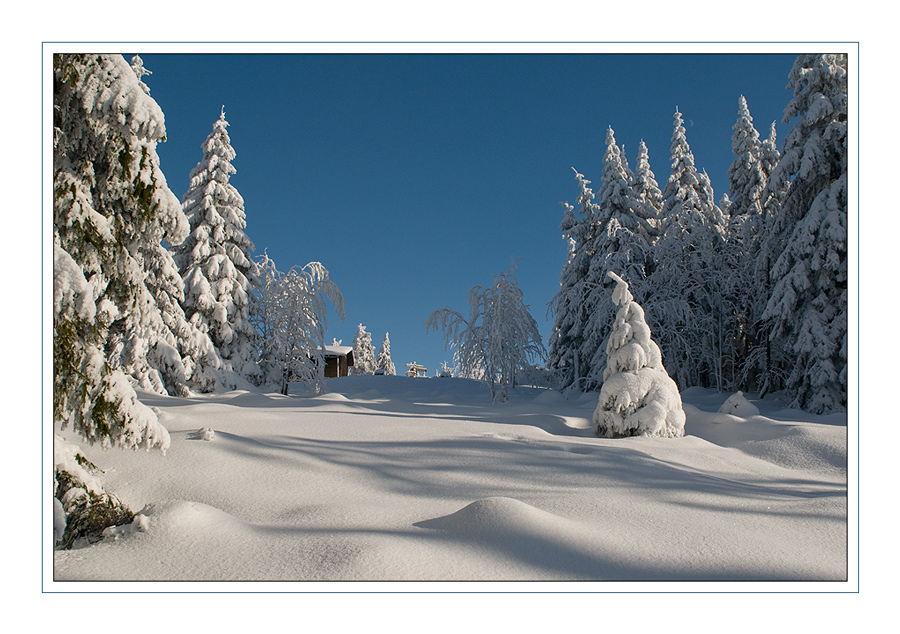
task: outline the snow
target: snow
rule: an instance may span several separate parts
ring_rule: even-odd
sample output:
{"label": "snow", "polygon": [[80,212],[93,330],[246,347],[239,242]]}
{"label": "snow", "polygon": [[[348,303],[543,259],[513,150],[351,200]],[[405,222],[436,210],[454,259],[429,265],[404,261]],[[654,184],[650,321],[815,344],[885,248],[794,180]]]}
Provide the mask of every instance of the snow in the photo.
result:
{"label": "snow", "polygon": [[[166,454],[81,447],[85,456],[103,470],[102,485],[137,513],[133,524],[108,530],[104,541],[85,548],[54,552],[54,580],[268,581],[550,581],[554,580],[671,581],[843,581],[848,577],[847,426],[845,414],[817,416],[786,408],[779,400],[740,397],[759,412],[745,417],[743,408],[720,412],[728,395],[697,388],[684,391],[685,437],[598,439],[591,424],[597,393],[570,397],[542,388],[516,386],[505,404],[493,404],[488,387],[471,379],[367,375],[328,379],[326,395],[303,397],[242,391],[180,398],[139,392],[143,404],[154,408],[172,441]],[[79,445],[77,436],[68,430],[60,435]],[[773,586],[754,584],[754,592]]]}

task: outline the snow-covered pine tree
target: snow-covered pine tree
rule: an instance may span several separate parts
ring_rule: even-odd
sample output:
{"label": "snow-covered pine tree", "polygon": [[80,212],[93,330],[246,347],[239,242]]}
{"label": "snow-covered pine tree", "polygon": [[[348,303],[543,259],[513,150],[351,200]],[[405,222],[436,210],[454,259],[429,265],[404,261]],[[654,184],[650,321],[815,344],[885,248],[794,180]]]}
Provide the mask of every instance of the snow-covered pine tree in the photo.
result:
{"label": "snow-covered pine tree", "polygon": [[729,212],[730,222],[726,259],[731,275],[729,294],[736,310],[732,327],[732,360],[734,367],[732,388],[754,389],[758,386],[759,378],[764,372],[764,342],[766,338],[761,319],[769,293],[769,265],[761,259],[761,251],[765,238],[766,216],[765,194],[770,174],[779,157],[775,142],[775,130],[773,122],[768,139],[761,141],[753,123],[745,97],[739,99],[738,117],[733,127],[732,150],[735,158],[728,172],[731,192]]}
{"label": "snow-covered pine tree", "polygon": [[[148,253],[159,254],[155,247],[162,239],[179,243],[187,231],[186,220],[160,169],[155,145],[165,138],[164,117],[157,103],[146,93],[132,68],[120,55],[55,55],[54,61],[54,418],[64,428],[69,425],[86,440],[107,446],[168,448],[170,437],[151,409],[140,404],[123,368],[109,361],[118,337],[134,343],[136,366],[147,367],[147,348],[158,348],[159,340],[144,338],[163,331],[158,303],[145,282],[148,272],[142,260]],[[172,355],[173,367],[179,363]]]}
{"label": "snow-covered pine tree", "polygon": [[564,202],[564,217],[560,226],[563,238],[567,241],[568,258],[561,271],[559,290],[549,304],[549,312],[555,314],[553,329],[549,340],[548,369],[555,377],[555,382],[560,389],[574,388],[583,389],[584,378],[590,368],[590,360],[580,357],[584,341],[584,330],[591,313],[587,302],[590,264],[597,226],[596,222],[597,206],[593,201],[595,197],[588,180],[573,168],[581,191],[577,199],[581,209],[576,217],[574,207]]}
{"label": "snow-covered pine tree", "polygon": [[603,175],[595,209],[597,229],[595,235],[588,275],[586,303],[590,310],[590,316],[585,326],[580,358],[588,362],[588,367],[582,372],[586,379],[583,385],[584,390],[598,390],[602,382],[602,373],[606,363],[606,343],[614,318],[614,309],[606,300],[608,292],[607,283],[609,271],[624,272],[635,284],[639,294],[646,297],[647,265],[651,258],[650,233],[653,229],[636,212],[644,207],[629,186],[634,177],[627,168],[615,139],[612,127],[607,130]]}
{"label": "snow-covered pine tree", "polygon": [[676,108],[671,150],[672,171],[663,191],[664,203],[661,215],[660,235],[654,246],[654,269],[647,284],[653,294],[645,299],[648,319],[658,334],[659,343],[668,367],[677,383],[682,386],[699,385],[723,388],[723,362],[728,342],[723,317],[728,308],[724,304],[725,275],[721,269],[720,254],[724,247],[727,228],[724,217],[714,201],[714,194],[708,176],[695,167],[694,158],[687,141],[681,114]]}
{"label": "snow-covered pine tree", "polygon": [[619,308],[607,344],[607,364],[603,376],[603,384],[593,418],[597,434],[604,437],[645,436],[677,437],[684,435],[685,416],[678,388],[663,366],[659,348],[651,338],[650,330],[645,321],[643,308],[633,300],[627,282],[610,270],[609,275],[617,284],[613,292],[613,301]]}
{"label": "snow-covered pine tree", "polygon": [[468,321],[459,313],[447,307],[433,312],[426,323],[426,332],[441,329],[449,346],[456,348],[456,358],[461,375],[467,377],[477,376],[490,387],[493,402],[507,401],[510,388],[515,386],[516,372],[530,364],[533,359],[545,359],[545,352],[537,325],[523,301],[523,295],[515,277],[515,263],[507,271],[497,275],[491,288],[474,287],[469,291],[470,315]]}
{"label": "snow-covered pine tree", "polygon": [[794,405],[815,413],[842,411],[847,407],[847,339],[848,335],[847,254],[848,225],[847,214],[847,128],[848,102],[847,85],[848,59],[846,54],[805,54],[797,58],[790,73],[788,86],[793,89],[793,98],[785,109],[784,122],[798,120],[786,139],[781,159],[771,176],[776,185],[789,181],[778,215],[772,222],[772,251],[779,254],[772,268],[773,290],[764,315],[772,324],[772,346],[791,352],[784,387],[792,397]]}
{"label": "snow-covered pine tree", "polygon": [[[213,130],[202,145],[203,156],[190,175],[190,186],[183,198],[184,209],[190,224],[190,232],[187,238],[175,248],[175,257],[185,286],[184,309],[187,316],[200,330],[208,334],[228,369],[233,371],[228,387],[237,387],[241,377],[258,383],[261,377],[255,344],[256,334],[250,320],[250,303],[256,278],[254,263],[249,256],[255,247],[245,233],[246,219],[243,198],[229,181],[236,170],[232,164],[236,154],[231,145],[223,106],[220,118],[214,123]],[[198,365],[203,366],[203,359],[195,359]]]}
{"label": "snow-covered pine tree", "polygon": [[[160,237],[148,233],[145,240],[138,242],[137,247],[146,276],[144,281],[158,308],[158,315],[154,312],[141,323],[127,328],[121,323],[113,327],[108,347],[110,361],[134,378],[140,387],[160,393],[186,395],[190,389],[203,392],[215,390],[220,384],[220,374],[223,364],[209,337],[186,318],[181,304],[184,298],[183,283],[171,252],[165,247]],[[132,59],[132,67],[138,79],[149,74],[138,55]],[[141,88],[149,95],[149,88],[141,81]],[[199,367],[196,359],[201,359],[205,362]]]}
{"label": "snow-covered pine tree", "polygon": [[633,179],[631,186],[634,196],[642,205],[635,209],[636,213],[648,223],[651,229],[647,237],[652,242],[656,239],[659,227],[659,215],[662,209],[663,201],[662,194],[649,163],[649,154],[645,142],[641,140]]}
{"label": "snow-covered pine tree", "polygon": [[374,374],[377,367],[374,347],[371,341],[371,333],[367,332],[363,324],[359,324],[358,329],[353,342],[353,350],[354,364],[352,368],[352,374],[357,375]]}
{"label": "snow-covered pine tree", "polygon": [[761,145],[758,132],[753,125],[753,120],[745,97],[741,95],[739,99],[738,117],[733,127],[732,142],[732,151],[735,157],[728,171],[730,190],[729,198],[731,202],[730,215],[761,215],[761,194],[765,187],[767,179],[760,159]]}
{"label": "snow-covered pine tree", "polygon": [[389,333],[386,332],[384,336],[382,344],[376,359],[376,370],[382,370],[385,375],[396,375],[396,370],[391,358],[391,351],[390,346]]}

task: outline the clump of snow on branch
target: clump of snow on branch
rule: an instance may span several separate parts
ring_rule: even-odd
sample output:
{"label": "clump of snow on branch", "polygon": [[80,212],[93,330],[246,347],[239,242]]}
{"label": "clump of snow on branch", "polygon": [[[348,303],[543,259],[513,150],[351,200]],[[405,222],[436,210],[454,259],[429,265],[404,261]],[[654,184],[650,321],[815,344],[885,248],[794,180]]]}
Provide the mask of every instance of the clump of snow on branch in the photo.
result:
{"label": "clump of snow on branch", "polygon": [[684,434],[685,416],[677,386],[667,373],[662,363],[660,349],[652,339],[641,306],[634,301],[626,282],[613,272],[607,273],[617,284],[613,292],[613,301],[619,308],[607,345],[607,364],[598,404],[593,416],[598,435],[607,437],[644,436],[678,437]]}

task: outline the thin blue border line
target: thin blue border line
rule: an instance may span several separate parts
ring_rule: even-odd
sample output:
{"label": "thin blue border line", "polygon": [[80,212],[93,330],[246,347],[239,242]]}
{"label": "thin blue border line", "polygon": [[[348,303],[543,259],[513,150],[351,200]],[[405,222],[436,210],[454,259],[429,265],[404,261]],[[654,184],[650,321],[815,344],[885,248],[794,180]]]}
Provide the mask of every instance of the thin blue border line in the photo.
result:
{"label": "thin blue border line", "polygon": [[[732,42],[725,41],[695,42],[666,41],[662,42],[639,41],[635,42],[547,41],[534,42],[522,41],[443,41],[439,42],[417,41],[339,41],[211,42],[164,42],[156,41],[134,42],[115,42],[41,41],[41,78],[44,79],[43,56],[45,47],[50,44],[146,44],[150,43],[177,44],[434,44],[593,44],[597,45],[656,44],[737,44],[793,44],[820,43],[815,41],[781,42],[748,41]],[[559,592],[533,591],[283,591],[180,591],[174,590],[152,591],[141,590],[131,591],[100,590],[50,591],[45,589],[43,573],[45,556],[41,534],[41,554],[42,594],[311,594],[635,594],[635,591],[565,591]],[[803,591],[704,591],[699,594],[859,594],[861,590],[860,567],[861,563],[860,476],[860,426],[857,422],[857,573],[855,590]],[[860,114],[860,41],[826,42],[835,45],[856,44],[857,126],[857,213],[861,216],[860,193]],[[44,301],[43,283],[44,277],[44,240],[41,234],[41,366],[41,461],[44,454],[44,386],[43,381],[44,339],[43,335]],[[859,421],[859,409],[861,382],[858,370],[860,365],[860,300],[859,296],[860,268],[857,261],[857,420]],[[41,84],[41,170],[43,170],[43,158],[45,130],[44,113],[44,80]],[[696,594],[699,592],[687,590],[673,591],[642,591],[641,594]],[[42,178],[41,197],[41,233],[43,229],[44,187]],[[860,232],[857,230],[857,260],[860,254],[861,244]],[[45,475],[42,468],[40,497],[43,497]],[[44,525],[44,504],[41,504],[41,525]],[[392,583],[405,583],[402,581],[386,581]],[[166,581],[165,583],[182,583],[177,581]],[[586,583],[580,580],[572,583]]]}
{"label": "thin blue border line", "polygon": [[[95,41],[61,40],[42,41],[42,46],[52,44],[125,44],[129,45],[158,44],[178,45],[183,44],[212,45],[242,45],[253,44],[276,45],[344,45],[348,44],[365,45],[383,45],[406,44],[412,45],[481,44],[512,45],[518,44],[535,45],[559,44],[564,45],[605,45],[618,46],[651,44],[656,45],[757,45],[761,44],[772,45],[796,45],[817,44],[840,45],[855,44],[857,48],[857,57],[860,42],[851,40],[822,42],[818,40],[778,41],[687,41],[559,41],[555,40],[539,41],[468,40],[428,41],[411,40],[383,41],[261,41],[257,40],[237,41],[202,41],[198,40],[166,41],[149,40],[142,41],[101,40]],[[726,55],[730,53],[717,52],[712,54]],[[590,54],[616,54],[614,53],[586,53]],[[207,54],[205,53],[189,53],[193,54]],[[673,53],[658,53],[668,55]],[[770,53],[757,53],[761,55]],[[683,53],[687,55],[695,53]]]}

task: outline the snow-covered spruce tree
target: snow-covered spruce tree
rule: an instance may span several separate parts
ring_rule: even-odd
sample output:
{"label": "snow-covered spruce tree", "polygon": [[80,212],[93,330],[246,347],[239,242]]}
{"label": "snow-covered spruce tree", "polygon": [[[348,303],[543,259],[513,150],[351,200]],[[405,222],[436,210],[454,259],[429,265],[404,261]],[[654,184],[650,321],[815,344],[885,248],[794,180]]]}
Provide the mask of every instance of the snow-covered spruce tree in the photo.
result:
{"label": "snow-covered spruce tree", "polygon": [[311,386],[314,393],[324,393],[324,335],[327,324],[325,300],[331,301],[342,321],[345,313],[343,297],[337,286],[329,277],[328,271],[319,262],[312,262],[303,267],[292,267],[286,274],[278,271],[273,260],[265,253],[256,261],[259,281],[254,290],[251,319],[256,329],[260,353],[261,385],[275,387],[286,396],[289,382],[301,382]]}
{"label": "snow-covered spruce tree", "polygon": [[374,347],[371,341],[371,333],[367,332],[363,324],[359,324],[358,329],[353,342],[353,350],[354,364],[351,372],[356,375],[374,374],[377,366]]}
{"label": "snow-covered spruce tree", "polygon": [[766,219],[765,212],[766,188],[770,174],[778,159],[778,151],[775,145],[775,130],[773,122],[768,140],[761,141],[753,123],[745,97],[739,99],[738,117],[733,127],[732,150],[735,158],[729,169],[729,178],[731,194],[728,214],[730,222],[727,253],[727,262],[731,275],[728,293],[736,311],[731,328],[732,334],[733,389],[754,389],[763,370],[759,362],[765,358],[760,349],[765,339],[761,318],[769,293],[769,265],[760,258],[765,236]]}
{"label": "snow-covered spruce tree", "polygon": [[427,320],[426,332],[441,329],[449,347],[456,347],[456,357],[461,376],[481,375],[481,380],[489,385],[493,402],[503,402],[507,400],[510,388],[515,386],[516,372],[530,364],[532,360],[545,358],[546,353],[535,321],[523,301],[523,295],[515,277],[515,263],[508,271],[496,275],[493,286],[489,288],[477,286],[469,291],[470,315],[468,320],[448,307],[434,311]]}
{"label": "snow-covered spruce tree", "polygon": [[714,195],[708,176],[696,169],[693,155],[687,142],[681,114],[676,108],[672,147],[672,171],[663,191],[664,205],[662,210],[660,234],[654,246],[654,269],[648,280],[648,287],[653,293],[644,300],[648,308],[648,322],[654,325],[667,366],[677,383],[683,387],[694,385],[723,388],[723,363],[728,345],[728,337],[723,316],[730,310],[725,304],[726,273],[721,265],[721,254],[725,245],[726,226],[724,217],[714,201]]}
{"label": "snow-covered spruce tree", "polygon": [[[119,55],[56,55],[54,61],[54,415],[63,428],[70,426],[87,440],[108,446],[168,448],[169,436],[150,409],[140,404],[123,369],[109,362],[111,332],[136,340],[158,328],[161,321],[157,303],[147,287],[143,258],[163,239],[180,242],[188,228],[177,199],[167,187],[156,153],[156,144],[165,138],[164,117],[158,105],[141,86],[131,66]],[[143,350],[158,342],[145,340]]]}
{"label": "snow-covered spruce tree", "polygon": [[385,375],[396,375],[396,369],[391,357],[391,351],[390,346],[389,333],[385,333],[382,344],[376,359],[376,370],[382,370]]}
{"label": "snow-covered spruce tree", "polygon": [[579,214],[575,215],[573,206],[563,202],[564,214],[560,227],[568,246],[568,258],[561,271],[559,289],[549,304],[549,312],[555,314],[552,333],[550,337],[547,368],[555,377],[555,383],[563,390],[568,388],[583,389],[584,378],[589,371],[591,359],[582,359],[580,355],[584,344],[584,331],[591,314],[591,308],[588,303],[590,265],[593,254],[594,240],[597,230],[597,206],[593,201],[595,196],[590,186],[590,181],[573,168],[581,191],[577,199],[580,206]]}
{"label": "snow-covered spruce tree", "polygon": [[792,398],[793,405],[815,413],[842,411],[847,407],[847,347],[848,325],[847,268],[847,110],[848,106],[847,83],[848,60],[846,54],[805,54],[797,58],[788,78],[794,95],[784,112],[785,123],[797,118],[796,124],[786,139],[781,160],[773,172],[771,180],[777,183],[790,180],[777,217],[772,222],[773,246],[778,256],[772,268],[773,290],[763,317],[771,321],[773,346],[790,352],[784,387]]}
{"label": "snow-covered spruce tree", "polygon": [[636,197],[630,185],[634,177],[627,168],[611,127],[607,130],[603,177],[595,208],[596,228],[589,266],[586,303],[590,308],[590,317],[585,325],[580,359],[588,362],[588,366],[583,372],[585,379],[583,390],[599,390],[606,361],[605,345],[615,313],[607,300],[607,274],[610,270],[623,272],[636,284],[639,294],[646,296],[645,282],[651,254],[650,238],[654,228],[637,213],[645,207]]}
{"label": "snow-covered spruce tree", "polygon": [[617,283],[613,293],[613,301],[619,308],[607,345],[607,365],[604,371],[604,381],[593,419],[598,435],[607,437],[644,436],[678,437],[684,434],[685,415],[677,386],[667,373],[662,363],[660,350],[651,338],[650,330],[645,321],[643,308],[634,301],[626,282],[612,271],[608,275]]}
{"label": "snow-covered spruce tree", "polygon": [[733,127],[732,142],[732,151],[735,157],[728,171],[730,190],[729,198],[731,202],[730,215],[761,214],[761,194],[765,187],[767,178],[760,160],[761,146],[759,135],[753,124],[753,120],[745,97],[741,95],[739,99],[738,117]]}
{"label": "snow-covered spruce tree", "polygon": [[[257,383],[261,377],[255,344],[256,333],[250,321],[250,303],[256,276],[250,254],[255,247],[245,233],[246,221],[243,198],[229,181],[236,170],[231,163],[237,154],[231,146],[223,107],[220,118],[214,123],[213,131],[202,145],[203,156],[190,175],[190,187],[183,197],[184,210],[190,224],[190,232],[187,238],[175,248],[175,260],[179,267],[185,288],[184,309],[190,321],[209,336],[229,370],[233,372],[226,387],[235,388],[243,378]],[[195,359],[198,365],[203,366],[203,359]]]}
{"label": "snow-covered spruce tree", "polygon": [[639,152],[631,185],[634,196],[642,205],[635,209],[636,213],[650,225],[653,230],[649,236],[651,241],[655,240],[659,226],[659,215],[662,209],[663,203],[662,193],[659,187],[654,174],[650,166],[648,149],[642,139],[639,146]]}
{"label": "snow-covered spruce tree", "polygon": [[[103,447],[156,448],[166,451],[170,437],[152,410],[139,402],[126,371],[138,368],[150,377],[150,360],[168,342],[157,302],[144,281],[151,272],[143,258],[161,253],[156,248],[161,239],[180,241],[188,225],[159,168],[156,144],[165,138],[163,114],[125,60],[119,55],[55,55],[54,62],[53,330],[53,417],[63,430],[70,427],[90,443],[99,442]],[[66,517],[57,522],[59,528],[66,524],[61,540],[68,545],[78,538],[95,536],[107,525],[128,521],[131,512],[96,484],[87,491],[75,468],[55,462],[55,512],[61,510]],[[111,361],[117,333],[126,341],[137,342],[133,369]],[[157,384],[179,380],[177,355],[172,355],[172,374],[156,371]]]}

